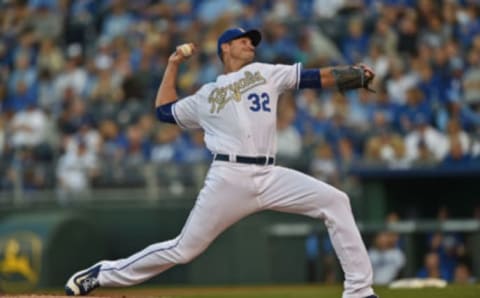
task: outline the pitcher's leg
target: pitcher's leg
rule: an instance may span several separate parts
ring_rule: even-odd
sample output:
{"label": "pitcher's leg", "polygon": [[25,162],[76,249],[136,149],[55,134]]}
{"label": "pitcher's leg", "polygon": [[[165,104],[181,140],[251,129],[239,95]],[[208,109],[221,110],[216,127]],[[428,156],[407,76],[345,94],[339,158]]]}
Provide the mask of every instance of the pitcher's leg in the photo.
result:
{"label": "pitcher's leg", "polygon": [[362,298],[373,294],[372,283],[372,267],[364,244],[353,217],[348,197],[345,193],[327,184],[299,172],[277,166],[265,183],[268,187],[262,199],[266,208],[279,211],[306,215],[324,220],[330,236],[332,243],[345,275],[344,291],[343,298]]}
{"label": "pitcher's leg", "polygon": [[[188,262],[203,251],[209,244],[198,245],[196,249],[189,249],[181,246],[181,242],[185,235],[185,233],[190,234],[190,229],[195,230],[195,227],[189,225],[189,220],[187,220],[181,234],[174,239],[153,244],[129,257],[122,259],[110,261],[102,261],[100,271],[98,277],[100,285],[109,287],[124,286],[128,286],[140,283],[178,264],[183,264]],[[195,216],[193,209],[189,217]]]}
{"label": "pitcher's leg", "polygon": [[179,236],[172,240],[154,244],[127,258],[114,261],[103,261],[98,278],[101,286],[126,286],[140,283],[168,269],[177,264],[183,264],[189,262],[203,252],[218,235],[235,222],[259,209],[259,204],[252,194],[251,184],[241,171],[218,167],[215,171],[209,172],[205,185],[199,195],[196,203]]}

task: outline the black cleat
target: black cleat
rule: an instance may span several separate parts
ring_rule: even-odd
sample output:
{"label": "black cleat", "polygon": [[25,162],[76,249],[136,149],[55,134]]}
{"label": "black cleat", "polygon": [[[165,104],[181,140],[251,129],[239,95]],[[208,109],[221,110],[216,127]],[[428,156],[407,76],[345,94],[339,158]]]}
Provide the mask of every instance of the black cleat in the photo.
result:
{"label": "black cleat", "polygon": [[98,279],[98,274],[102,265],[98,264],[94,265],[94,266],[82,271],[77,272],[68,280],[65,286],[65,291],[68,296],[82,296],[86,295],[92,291],[100,286]]}

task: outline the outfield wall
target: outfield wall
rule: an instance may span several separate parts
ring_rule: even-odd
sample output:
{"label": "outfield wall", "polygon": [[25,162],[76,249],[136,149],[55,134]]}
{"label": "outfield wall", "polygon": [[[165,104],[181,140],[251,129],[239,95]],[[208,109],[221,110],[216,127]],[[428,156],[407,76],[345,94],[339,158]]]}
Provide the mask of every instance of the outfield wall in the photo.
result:
{"label": "outfield wall", "polygon": [[[171,239],[179,233],[191,207],[191,202],[169,206],[122,204],[103,206],[84,206],[69,210],[41,210],[5,216],[0,225],[0,275],[0,284],[2,291],[9,292],[25,291],[34,288],[46,288],[62,286],[70,274],[99,260],[125,257],[157,241]],[[264,212],[249,217],[236,224],[219,237],[205,253],[191,263],[174,268],[149,282],[161,284],[245,284],[268,283],[303,283],[307,281],[305,238],[312,233],[322,235],[325,231],[322,225],[315,221],[299,216],[269,212]],[[405,245],[409,260],[405,274],[413,274],[421,261],[421,244],[426,232],[439,230],[468,231],[469,243],[477,254],[474,258],[477,272],[480,265],[478,255],[480,222],[471,220],[467,222],[453,222],[449,225],[438,225],[434,222],[428,223],[405,222],[392,228],[405,236]],[[387,227],[377,224],[369,225],[359,224],[367,244],[374,233]],[[321,273],[323,265],[319,260],[315,265]]]}

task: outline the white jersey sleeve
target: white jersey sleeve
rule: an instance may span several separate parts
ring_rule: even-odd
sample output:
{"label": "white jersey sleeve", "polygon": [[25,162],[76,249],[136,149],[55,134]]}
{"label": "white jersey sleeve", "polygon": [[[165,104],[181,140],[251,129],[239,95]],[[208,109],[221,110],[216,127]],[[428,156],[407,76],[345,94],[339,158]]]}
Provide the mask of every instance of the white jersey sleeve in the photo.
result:
{"label": "white jersey sleeve", "polygon": [[267,64],[269,68],[269,78],[280,92],[280,93],[286,90],[294,89],[298,89],[298,86],[300,81],[301,63],[295,63],[297,64],[289,65],[277,64],[273,65]]}
{"label": "white jersey sleeve", "polygon": [[201,127],[200,122],[198,110],[198,105],[201,98],[201,94],[197,92],[197,93],[179,100],[172,105],[172,113],[175,120],[178,125],[183,129],[196,129]]}

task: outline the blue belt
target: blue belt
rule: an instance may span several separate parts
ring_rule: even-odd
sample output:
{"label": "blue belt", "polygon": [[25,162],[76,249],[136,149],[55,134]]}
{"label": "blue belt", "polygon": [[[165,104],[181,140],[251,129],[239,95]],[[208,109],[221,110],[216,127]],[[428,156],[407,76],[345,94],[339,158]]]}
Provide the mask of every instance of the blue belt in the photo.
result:
{"label": "blue belt", "polygon": [[237,155],[233,160],[230,160],[230,156],[225,154],[216,154],[214,158],[214,160],[223,161],[228,161],[247,164],[266,165],[270,165],[274,164],[274,158],[272,157],[261,156],[253,157],[241,156]]}

